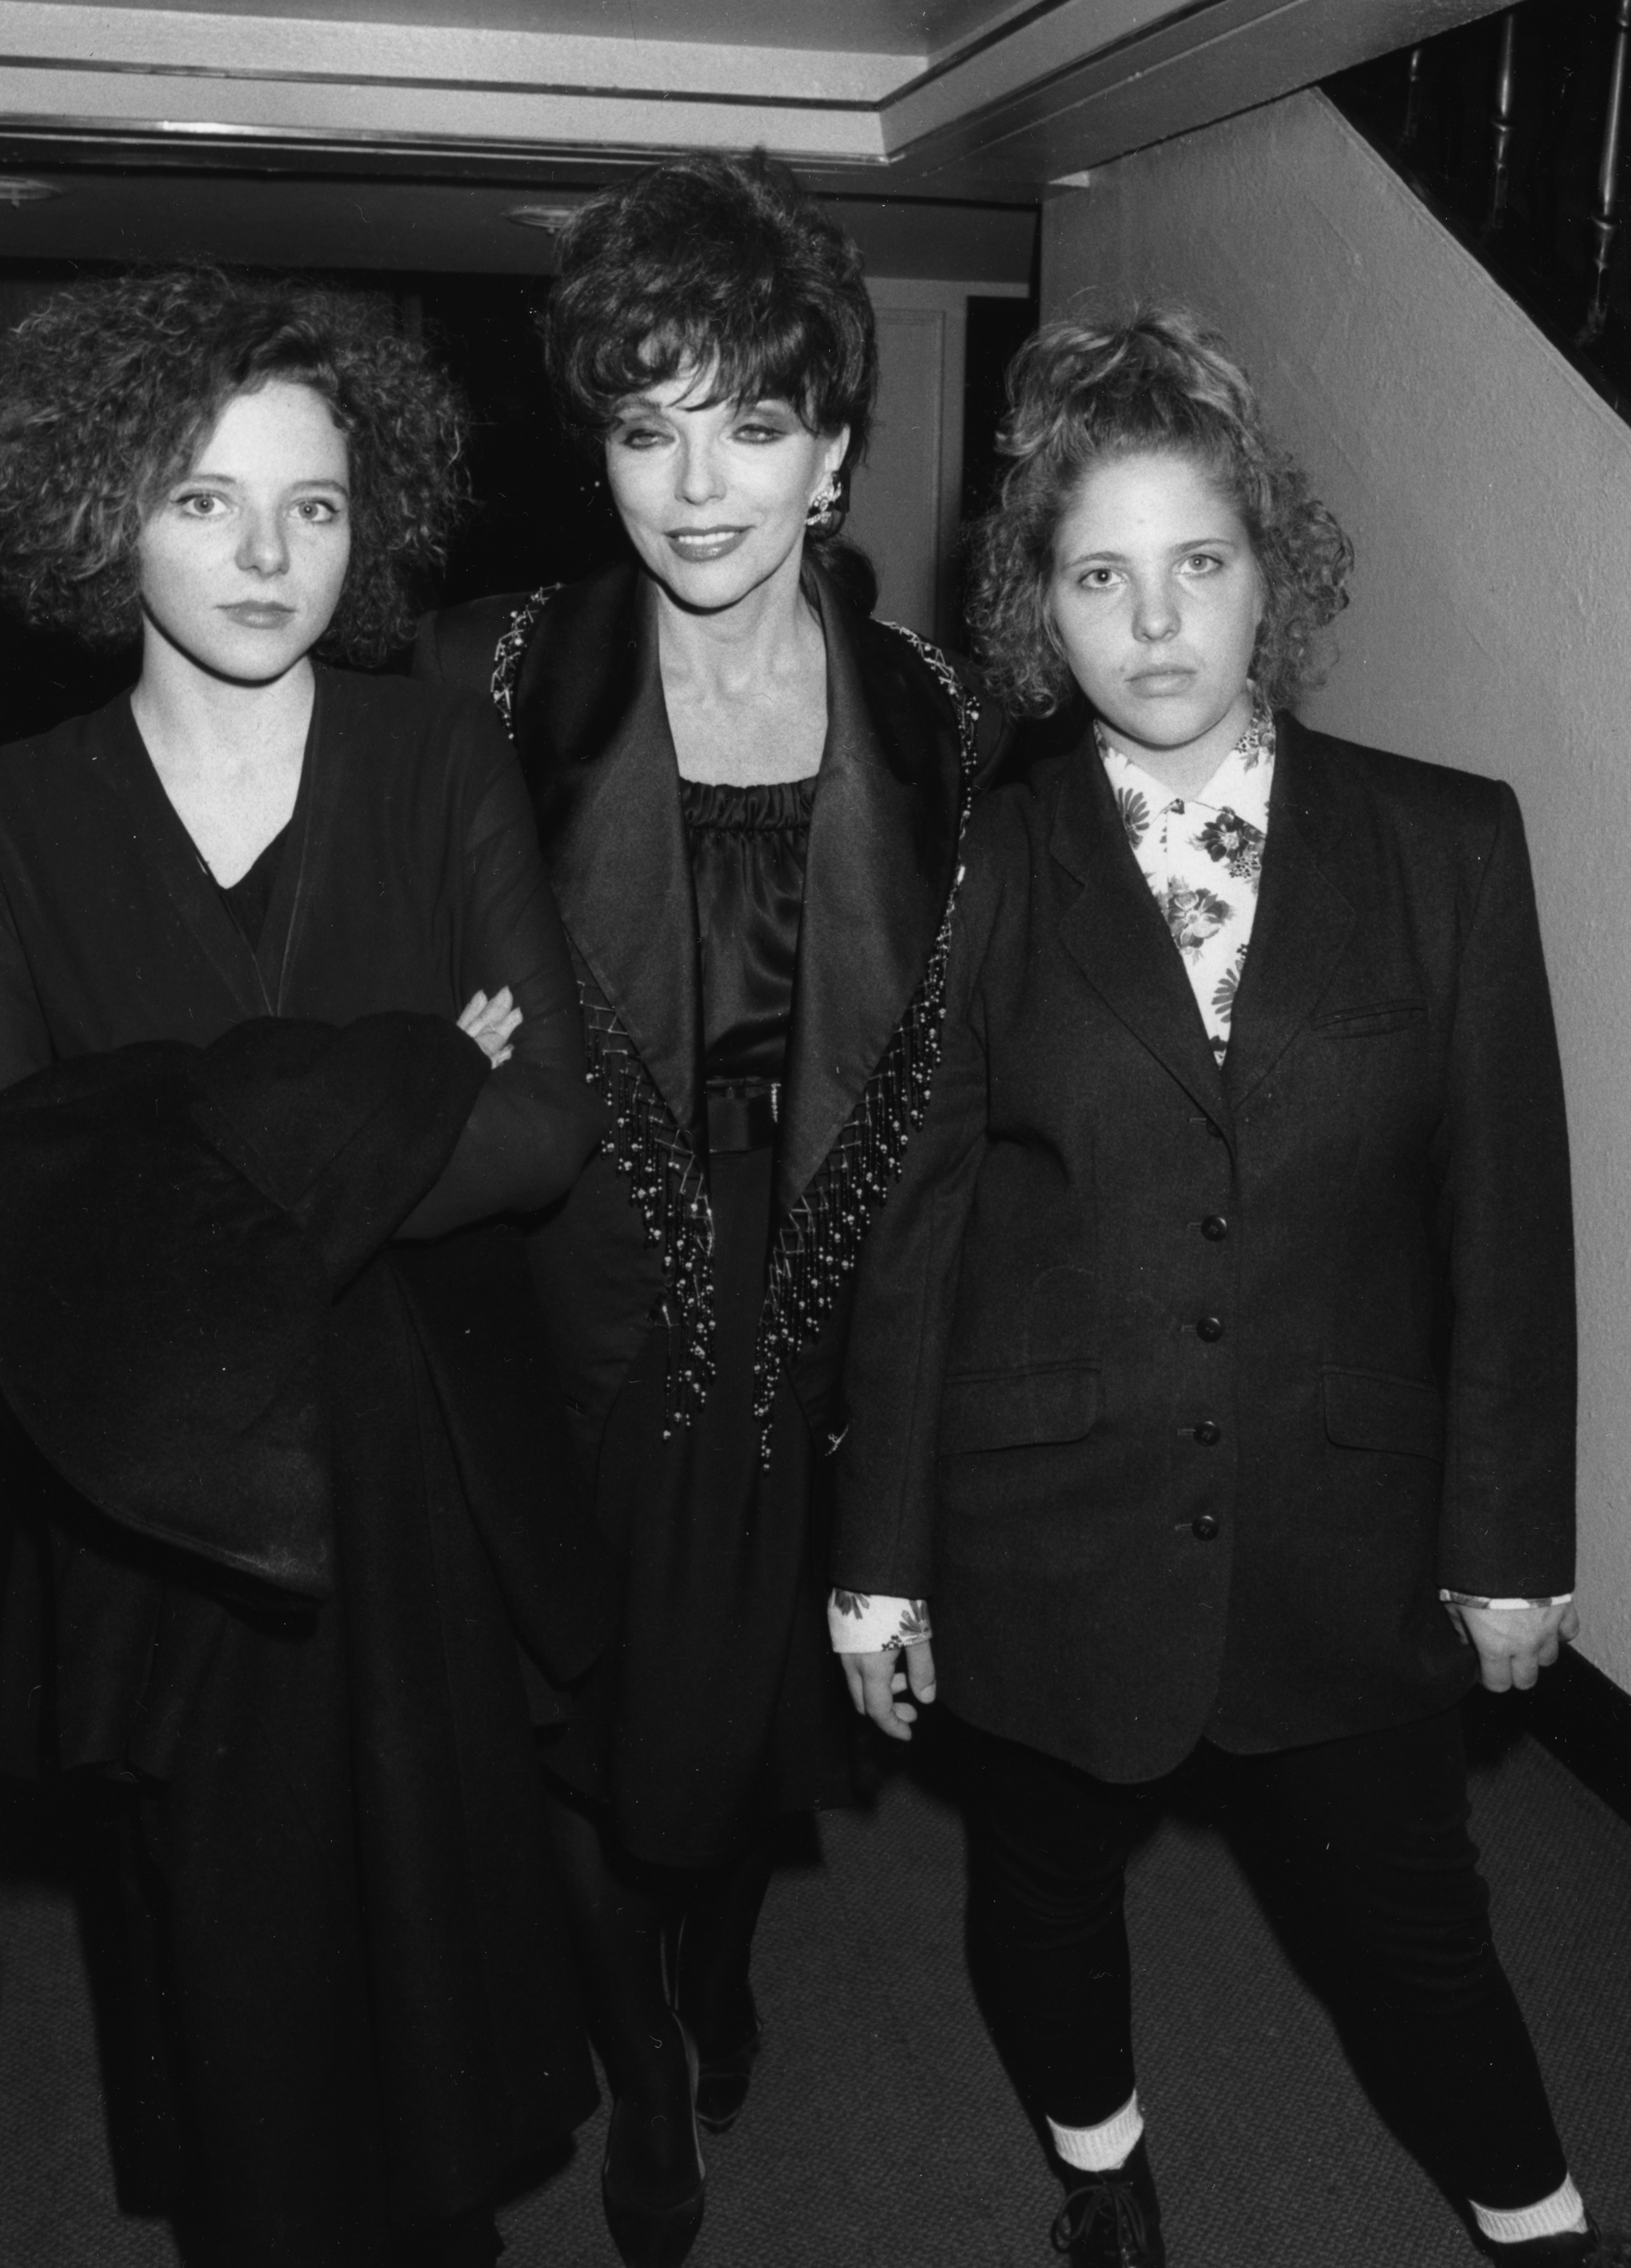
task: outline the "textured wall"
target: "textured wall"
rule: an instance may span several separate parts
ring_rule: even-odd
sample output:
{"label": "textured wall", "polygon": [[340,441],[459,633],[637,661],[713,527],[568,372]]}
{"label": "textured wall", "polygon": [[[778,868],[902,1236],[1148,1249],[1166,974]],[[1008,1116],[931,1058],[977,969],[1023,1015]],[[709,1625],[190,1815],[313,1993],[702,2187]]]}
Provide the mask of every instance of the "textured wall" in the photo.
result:
{"label": "textured wall", "polygon": [[1570,1094],[1582,1281],[1582,1603],[1586,1654],[1631,1689],[1631,435],[1323,99],[1310,92],[1106,166],[1044,210],[1044,313],[1057,316],[1085,288],[1177,295],[1209,311],[1257,378],[1279,431],[1353,534],[1359,556],[1354,602],[1339,626],[1338,659],[1309,720],[1350,737],[1509,778],[1520,794],[1531,836]]}

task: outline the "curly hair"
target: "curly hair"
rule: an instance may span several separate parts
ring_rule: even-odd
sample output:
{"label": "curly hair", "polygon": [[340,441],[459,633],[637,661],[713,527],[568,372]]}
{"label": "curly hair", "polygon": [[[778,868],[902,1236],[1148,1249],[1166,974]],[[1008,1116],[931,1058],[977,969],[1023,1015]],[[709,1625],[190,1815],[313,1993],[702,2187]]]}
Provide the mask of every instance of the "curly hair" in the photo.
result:
{"label": "curly hair", "polygon": [[1060,322],[1044,328],[1021,350],[1008,373],[1009,414],[998,437],[999,453],[1008,460],[994,506],[975,529],[969,624],[993,692],[1017,713],[1048,715],[1071,693],[1074,683],[1052,620],[1049,600],[1057,532],[1095,463],[1146,453],[1178,453],[1201,464],[1229,496],[1247,531],[1266,596],[1251,667],[1259,693],[1271,706],[1288,705],[1316,683],[1314,641],[1346,604],[1353,546],[1328,509],[1310,493],[1304,473],[1266,435],[1254,390],[1220,339],[1187,309],[1143,306],[1120,325]]}
{"label": "curly hair", "polygon": [[137,545],[144,523],[167,488],[184,473],[228,401],[277,378],[306,385],[324,400],[348,442],[352,538],[351,561],[338,608],[319,649],[356,661],[375,660],[413,631],[420,577],[439,563],[467,492],[461,410],[450,387],[395,329],[388,303],[291,281],[236,277],[210,268],[132,274],[57,292],[0,342],[0,586],[34,625],[68,630],[90,645],[124,644],[141,627]]}
{"label": "curly hair", "polygon": [[737,402],[774,398],[792,403],[809,431],[827,435],[849,427],[845,474],[864,453],[877,386],[876,329],[858,247],[785,167],[760,151],[744,158],[697,152],[660,164],[587,201],[561,232],[559,275],[542,320],[549,370],[566,421],[585,440],[600,441],[625,399],[691,368],[712,373],[716,398]]}

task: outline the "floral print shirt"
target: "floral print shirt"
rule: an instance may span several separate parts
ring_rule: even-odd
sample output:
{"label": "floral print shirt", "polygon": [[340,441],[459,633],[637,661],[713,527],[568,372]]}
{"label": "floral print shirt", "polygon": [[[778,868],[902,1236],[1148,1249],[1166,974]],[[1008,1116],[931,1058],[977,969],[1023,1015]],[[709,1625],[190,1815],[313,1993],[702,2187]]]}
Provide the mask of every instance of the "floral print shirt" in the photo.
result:
{"label": "floral print shirt", "polygon": [[1131,847],[1180,954],[1212,1046],[1221,1064],[1227,1053],[1235,997],[1245,963],[1258,900],[1275,754],[1274,730],[1271,713],[1258,706],[1243,736],[1198,796],[1177,797],[1110,743],[1101,726],[1096,728],[1100,755]]}
{"label": "floral print shirt", "polygon": [[[1118,750],[1096,725],[1097,745],[1127,839],[1184,963],[1208,1038],[1221,1064],[1227,1056],[1235,999],[1250,946],[1267,833],[1276,745],[1272,712],[1258,703],[1246,731],[1199,795],[1177,797]],[[892,1650],[932,1636],[927,1602],[834,1591],[829,1604],[830,1634],[836,1653]],[[1511,1609],[1566,1603],[1571,1594],[1551,1599],[1483,1598],[1441,1589],[1445,1603]]]}

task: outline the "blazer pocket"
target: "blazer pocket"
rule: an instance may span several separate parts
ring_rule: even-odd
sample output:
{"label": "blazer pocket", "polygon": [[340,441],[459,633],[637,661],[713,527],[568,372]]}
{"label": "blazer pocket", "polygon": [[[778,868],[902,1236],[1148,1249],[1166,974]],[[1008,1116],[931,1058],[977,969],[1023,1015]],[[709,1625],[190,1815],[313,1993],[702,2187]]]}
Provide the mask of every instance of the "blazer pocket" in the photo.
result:
{"label": "blazer pocket", "polygon": [[1335,1037],[1377,1035],[1426,1022],[1428,1013],[1427,1004],[1417,998],[1381,1002],[1342,1011],[1315,1020],[1310,1029]]}
{"label": "blazer pocket", "polygon": [[1444,1426],[1443,1400],[1436,1386],[1380,1373],[1327,1366],[1323,1373],[1324,1412],[1327,1437],[1336,1445],[1443,1461]]}
{"label": "blazer pocket", "polygon": [[943,1455],[1082,1440],[1094,1427],[1099,1416],[1100,1373],[1097,1366],[1070,1363],[1021,1371],[988,1372],[948,1377],[944,1392],[938,1447]]}

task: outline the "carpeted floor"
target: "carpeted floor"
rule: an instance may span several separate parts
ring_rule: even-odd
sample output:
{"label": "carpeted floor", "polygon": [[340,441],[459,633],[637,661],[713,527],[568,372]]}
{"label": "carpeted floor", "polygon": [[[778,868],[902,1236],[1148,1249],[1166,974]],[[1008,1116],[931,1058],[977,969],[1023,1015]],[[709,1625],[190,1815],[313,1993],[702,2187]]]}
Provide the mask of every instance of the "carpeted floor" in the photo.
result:
{"label": "carpeted floor", "polygon": [[[981,2029],[962,1971],[960,1830],[955,1815],[911,1770],[889,1769],[870,1811],[825,1819],[823,1861],[789,1867],[773,1886],[756,1968],[768,2041],[742,2124],[711,2145],[709,2215],[691,2259],[705,2268],[1044,2268],[1056,2191]],[[1326,2020],[1279,1949],[1226,1847],[1192,1819],[1168,1817],[1139,1854],[1132,1897],[1141,2077],[1176,2268],[1468,2268],[1478,2257],[1450,2208],[1381,2125],[1355,2087]],[[1542,1749],[1524,1740],[1478,1771],[1475,1821],[1493,1881],[1502,1952],[1534,2029],[1578,2179],[1604,2217],[1631,2224],[1631,1833]],[[163,2227],[119,2219],[102,2136],[94,2041],[71,1897],[34,1857],[0,1879],[0,2268],[174,2268],[177,2256]],[[616,2268],[598,2212],[599,2122],[559,2177],[506,2213],[506,2268]]]}

